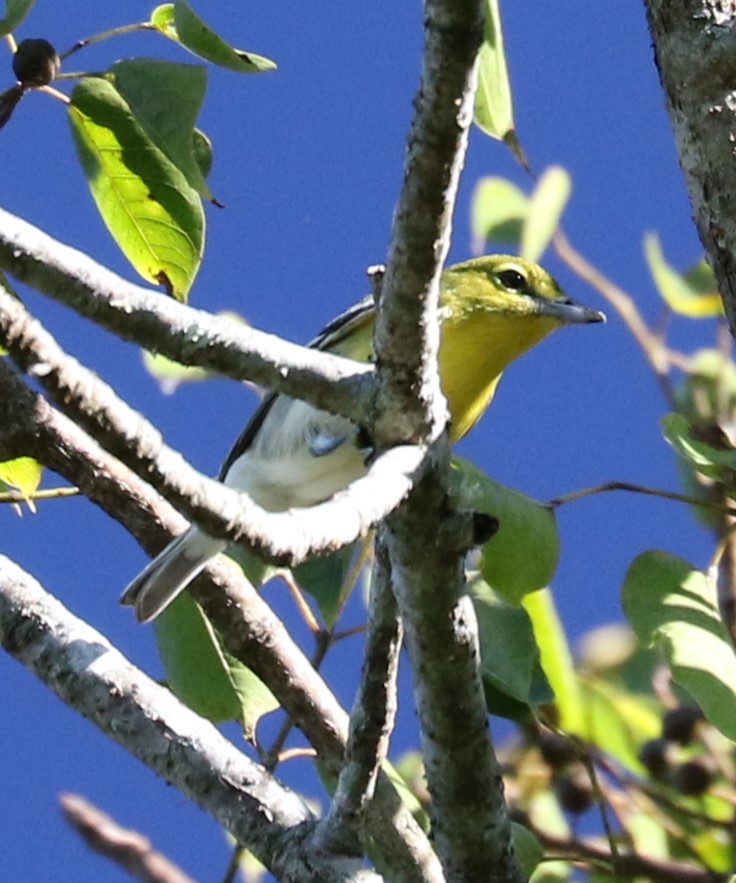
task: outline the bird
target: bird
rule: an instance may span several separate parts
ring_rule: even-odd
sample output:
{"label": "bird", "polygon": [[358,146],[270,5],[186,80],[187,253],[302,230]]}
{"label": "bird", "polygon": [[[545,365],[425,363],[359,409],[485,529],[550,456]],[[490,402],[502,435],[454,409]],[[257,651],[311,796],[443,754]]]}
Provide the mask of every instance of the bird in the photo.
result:
{"label": "bird", "polygon": [[[548,272],[536,263],[509,255],[486,255],[448,266],[441,274],[438,312],[440,324],[439,368],[441,386],[449,407],[451,442],[459,441],[475,424],[493,400],[500,378],[507,366],[560,326],[604,322],[605,314],[572,301]],[[366,473],[371,450],[365,428],[284,394],[273,392],[265,396],[227,456],[217,478],[227,486],[245,493],[266,510],[275,511],[311,506],[327,500]],[[120,603],[134,606],[138,620],[146,623],[159,615],[217,554],[227,550],[228,542],[211,536],[194,524],[162,550],[124,590]],[[368,296],[329,323],[308,346],[368,363],[373,357],[372,339],[376,313],[374,295]]]}

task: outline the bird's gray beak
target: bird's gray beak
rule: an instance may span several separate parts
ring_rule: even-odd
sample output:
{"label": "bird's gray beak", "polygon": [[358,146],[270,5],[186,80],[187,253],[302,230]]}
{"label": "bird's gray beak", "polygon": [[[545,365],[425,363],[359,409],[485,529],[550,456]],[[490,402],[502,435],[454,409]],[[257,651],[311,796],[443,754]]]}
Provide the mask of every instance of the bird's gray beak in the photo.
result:
{"label": "bird's gray beak", "polygon": [[563,301],[554,301],[544,300],[540,312],[544,315],[554,318],[565,324],[580,324],[606,322],[605,314],[597,310],[581,305],[569,300]]}

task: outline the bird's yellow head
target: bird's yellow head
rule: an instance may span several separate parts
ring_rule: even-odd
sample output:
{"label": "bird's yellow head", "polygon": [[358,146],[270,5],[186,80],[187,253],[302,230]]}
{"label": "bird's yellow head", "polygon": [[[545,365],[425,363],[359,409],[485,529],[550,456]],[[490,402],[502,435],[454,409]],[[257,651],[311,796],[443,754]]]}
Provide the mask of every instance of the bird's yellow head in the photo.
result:
{"label": "bird's yellow head", "polygon": [[490,403],[501,375],[509,364],[561,325],[605,321],[604,315],[598,311],[576,304],[567,297],[552,277],[540,265],[509,255],[491,255],[455,264],[444,271],[441,282],[440,309],[442,323],[440,357],[440,375],[452,416],[452,434],[455,439],[462,437],[475,423]]}

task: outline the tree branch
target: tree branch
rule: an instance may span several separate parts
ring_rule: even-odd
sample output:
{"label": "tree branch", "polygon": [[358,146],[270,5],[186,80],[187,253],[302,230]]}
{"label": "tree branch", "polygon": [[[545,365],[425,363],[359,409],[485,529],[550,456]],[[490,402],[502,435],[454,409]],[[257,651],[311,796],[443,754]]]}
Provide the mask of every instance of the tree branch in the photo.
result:
{"label": "tree branch", "polygon": [[[190,592],[216,627],[227,651],[254,671],[270,688],[284,708],[318,752],[321,761],[334,776],[339,773],[348,727],[347,714],[276,616],[234,565],[222,558],[212,563],[192,585]],[[42,397],[30,391],[5,362],[0,359],[0,450],[6,429],[24,441],[25,451],[76,485],[92,501],[125,526],[151,554],[156,552],[185,528],[186,521],[149,486],[97,445],[76,425],[51,407]],[[441,883],[444,879],[430,844],[386,777],[379,773],[376,797],[369,810],[369,830],[384,858],[400,883]]]}
{"label": "tree branch", "polygon": [[62,794],[59,799],[65,819],[77,831],[89,848],[101,854],[143,883],[195,883],[165,856],[154,850],[150,841],[138,832],[121,827],[108,815],[80,796],[71,794]]}
{"label": "tree branch", "polygon": [[295,794],[282,786],[259,765],[238,751],[210,723],[198,717],[170,693],[130,664],[102,635],[72,615],[8,558],[0,555],[0,641],[7,651],[35,674],[64,701],[212,815],[242,844],[246,846],[283,881],[325,883],[329,881],[379,881],[376,875],[363,870],[354,860],[319,855],[309,848],[309,835],[316,821],[305,803]]}
{"label": "tree branch", "polygon": [[94,373],[66,354],[38,321],[32,318],[23,305],[0,284],[0,337],[14,361],[41,384],[67,415],[86,428],[103,446],[158,490],[171,504],[214,536],[236,542],[243,542],[275,563],[293,565],[316,553],[334,551],[364,535],[408,494],[415,473],[421,470],[424,453],[421,447],[397,447],[376,458],[365,475],[337,497],[308,509],[275,513],[267,511],[246,496],[202,475],[165,444],[157,429],[129,406]]}
{"label": "tree branch", "polygon": [[317,828],[316,843],[326,850],[346,854],[361,854],[365,838],[366,811],[373,797],[378,772],[387,755],[389,739],[396,713],[396,683],[402,630],[395,599],[391,590],[389,563],[379,547],[371,582],[369,618],[360,687],[354,700],[345,757],[329,813]]}
{"label": "tree branch", "polygon": [[736,336],[736,215],[733,204],[733,195],[736,191],[736,167],[733,160],[733,141],[736,130],[736,62],[735,52],[736,8],[733,3],[720,0],[645,0],[658,68],[695,219],[701,240],[708,253],[724,303],[732,334]]}
{"label": "tree branch", "polygon": [[[390,558],[394,590],[404,622],[407,649],[412,663],[415,700],[419,711],[428,785],[432,798],[433,837],[448,880],[474,883],[493,874],[494,880],[515,883],[523,880],[513,850],[499,767],[489,742],[486,707],[479,668],[477,628],[469,599],[461,597],[463,582],[462,520],[453,521],[447,505],[448,445],[442,441],[431,448],[431,467],[406,500],[379,532]],[[436,440],[446,422],[446,407],[440,395],[437,375],[438,327],[436,311],[440,267],[449,247],[450,222],[472,117],[475,80],[475,61],[482,35],[482,6],[477,0],[428,0],[425,6],[425,43],[422,78],[410,134],[404,181],[396,215],[376,330],[378,418],[374,426],[377,443],[421,439]]]}
{"label": "tree branch", "polygon": [[698,867],[685,862],[651,857],[635,853],[620,852],[615,858],[607,846],[584,839],[561,837],[535,828],[534,833],[545,846],[569,860],[570,856],[578,857],[582,861],[595,861],[608,865],[618,878],[645,878],[656,883],[726,883],[730,878],[730,874],[717,872],[704,867]]}
{"label": "tree branch", "polygon": [[194,365],[239,380],[249,379],[263,386],[301,398],[316,406],[351,418],[360,425],[365,422],[371,390],[372,366],[284,341],[277,337],[181,304],[154,291],[130,283],[100,265],[85,254],[60,243],[26,222],[0,208],[0,268],[121,337],[187,365]]}

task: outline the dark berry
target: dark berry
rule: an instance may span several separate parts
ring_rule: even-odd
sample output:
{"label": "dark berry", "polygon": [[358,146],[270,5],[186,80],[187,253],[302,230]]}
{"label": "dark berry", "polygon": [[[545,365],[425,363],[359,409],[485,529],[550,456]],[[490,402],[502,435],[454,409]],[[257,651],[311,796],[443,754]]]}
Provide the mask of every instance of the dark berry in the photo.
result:
{"label": "dark berry", "polygon": [[691,796],[698,796],[703,794],[711,784],[713,777],[712,771],[703,760],[692,760],[683,763],[674,769],[671,774],[670,781],[673,787],[681,794]]}
{"label": "dark berry", "polygon": [[554,788],[558,801],[563,809],[574,814],[580,814],[586,811],[592,804],[594,800],[594,791],[587,772],[584,767],[580,764],[557,776],[554,781]]}
{"label": "dark berry", "polygon": [[12,67],[15,75],[22,85],[29,87],[37,87],[47,85],[53,81],[58,73],[60,66],[60,59],[53,46],[47,41],[43,39],[26,39],[20,43],[13,57]]}
{"label": "dark berry", "polygon": [[640,748],[638,756],[640,761],[652,777],[658,779],[663,777],[667,771],[671,763],[671,754],[674,748],[666,739],[660,738],[647,740]]}
{"label": "dark berry", "polygon": [[698,723],[704,719],[703,713],[698,705],[684,705],[665,712],[662,724],[662,735],[664,739],[683,745],[689,744],[695,737]]}
{"label": "dark berry", "polygon": [[562,735],[552,732],[542,732],[539,737],[538,745],[540,753],[544,761],[554,770],[560,770],[578,759],[578,754],[575,745],[571,739]]}

